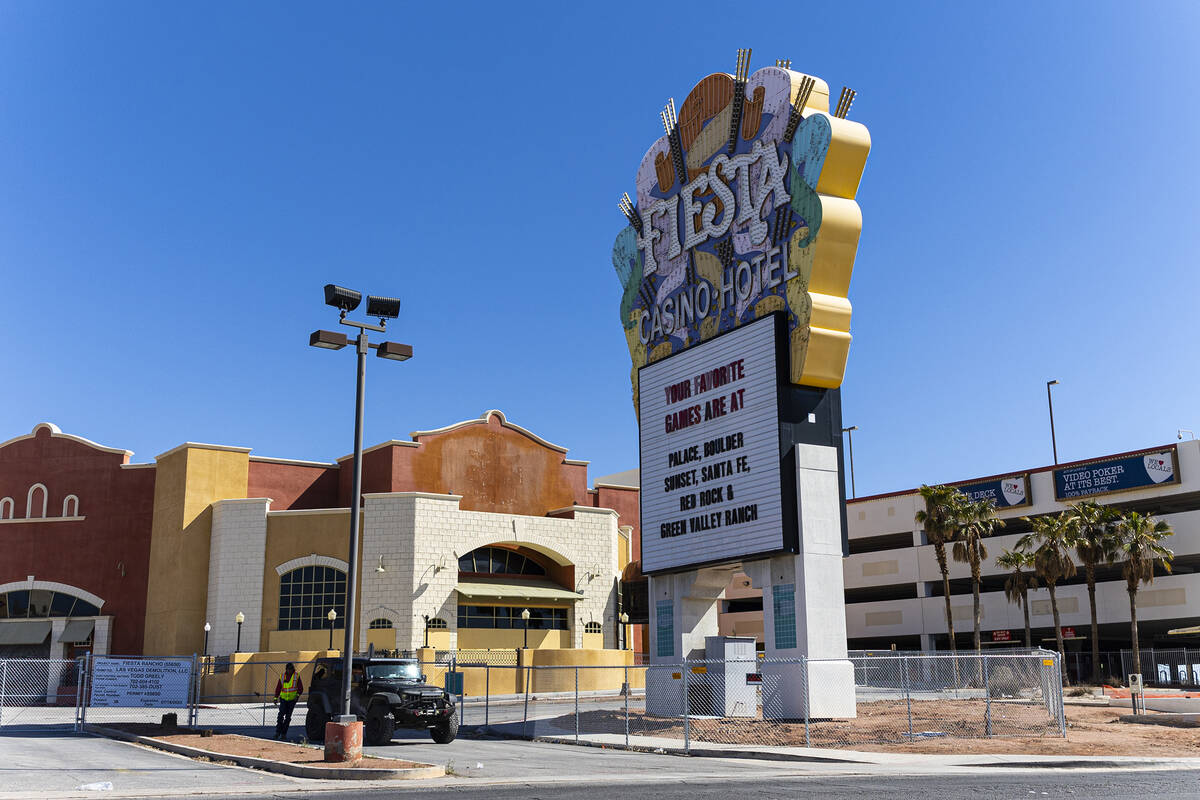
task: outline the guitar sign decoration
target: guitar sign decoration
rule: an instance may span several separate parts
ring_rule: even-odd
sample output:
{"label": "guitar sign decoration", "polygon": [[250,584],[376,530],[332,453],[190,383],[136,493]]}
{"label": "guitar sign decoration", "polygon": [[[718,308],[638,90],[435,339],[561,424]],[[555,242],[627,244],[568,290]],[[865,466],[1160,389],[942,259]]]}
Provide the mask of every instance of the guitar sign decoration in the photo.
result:
{"label": "guitar sign decoration", "polygon": [[827,83],[793,70],[786,60],[749,74],[750,50],[741,50],[734,75],[715,73],[697,83],[677,111],[672,99],[660,115],[666,132],[648,149],[635,176],[636,202],[625,194],[619,204],[629,223],[617,236],[611,257],[623,289],[619,311],[631,356],[635,410],[637,408],[637,369],[775,311],[786,315],[792,384],[834,389],[842,383],[850,341],[849,285],[861,227],[861,214],[855,198],[871,144],[865,126],[845,119],[856,93],[845,88],[832,114]]}

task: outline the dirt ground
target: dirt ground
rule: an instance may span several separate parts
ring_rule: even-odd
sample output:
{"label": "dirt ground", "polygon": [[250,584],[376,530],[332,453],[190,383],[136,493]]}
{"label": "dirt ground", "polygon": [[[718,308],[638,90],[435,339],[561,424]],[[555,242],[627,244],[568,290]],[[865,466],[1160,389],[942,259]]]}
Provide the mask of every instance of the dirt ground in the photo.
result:
{"label": "dirt ground", "polygon": [[[987,734],[987,705],[983,700],[913,701],[911,707],[913,739],[908,738],[910,707],[903,700],[860,703],[855,720],[811,720],[808,729],[808,746],[884,752],[1142,756],[1151,757],[1200,757],[1200,728],[1182,728],[1119,722],[1119,717],[1129,713],[1128,709],[1067,705],[1067,739],[1060,738],[1057,726],[1040,704],[994,702],[991,706],[991,738]],[[802,746],[807,743],[803,721],[766,721],[759,718],[691,719],[690,732],[692,742]],[[684,738],[681,721],[630,713],[629,734]],[[621,732],[624,728],[623,713],[600,711],[580,714],[581,732]]]}
{"label": "dirt ground", "polygon": [[246,756],[290,763],[309,767],[332,768],[406,769],[430,766],[425,764],[395,759],[386,759],[367,756],[355,764],[328,763],[323,760],[323,750],[286,742],[262,739],[233,734],[215,734],[210,737],[202,737],[198,731],[190,731],[178,728],[166,729],[158,724],[126,724],[106,726],[136,735],[151,737],[162,741],[204,750],[213,753],[215,761],[220,761],[220,756]]}

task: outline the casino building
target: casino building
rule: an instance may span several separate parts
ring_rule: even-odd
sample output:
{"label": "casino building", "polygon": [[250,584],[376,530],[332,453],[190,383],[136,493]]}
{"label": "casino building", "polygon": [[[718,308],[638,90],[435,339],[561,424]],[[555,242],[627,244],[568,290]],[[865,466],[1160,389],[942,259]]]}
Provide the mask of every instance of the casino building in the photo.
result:
{"label": "casino building", "polygon": [[[344,636],[352,458],[328,463],[258,456],[245,447],[185,442],[146,463],[131,463],[131,452],[100,445],[41,422],[31,432],[0,443],[0,656],[71,656],[78,652],[169,655],[201,652],[206,640],[209,653],[320,650]],[[587,463],[491,410],[481,417],[371,446],[364,452],[361,561],[355,641],[360,649],[495,648],[533,648],[636,648],[641,642],[617,621],[623,612],[619,581],[639,543],[637,488],[600,482],[588,489]]]}
{"label": "casino building", "polygon": [[[985,543],[990,554],[982,570],[982,629],[985,646],[996,650],[1024,645],[1023,609],[1007,600],[1003,590],[1006,574],[994,560],[1031,528],[1021,517],[1055,513],[1082,498],[1127,510],[1152,513],[1170,524],[1175,532],[1165,543],[1175,554],[1171,575],[1158,570],[1153,584],[1143,586],[1137,597],[1141,646],[1197,648],[1200,639],[1181,640],[1167,631],[1197,624],[1200,602],[1200,441],[1185,441],[1178,444],[960,482],[958,486],[969,494],[995,496],[1005,526]],[[850,649],[947,649],[948,643],[940,569],[915,515],[925,504],[914,489],[850,500],[847,505],[849,555],[843,560],[848,638]],[[1101,652],[1113,652],[1130,647],[1129,604],[1120,564],[1098,570],[1097,598]],[[1090,609],[1082,568],[1075,578],[1059,583],[1057,591],[1061,623],[1067,635],[1068,667],[1074,650],[1090,663]],[[762,636],[762,593],[749,588],[749,580],[739,574],[728,586],[721,616],[722,633]],[[950,588],[957,647],[972,648],[973,603],[969,566],[950,560]],[[1030,593],[1034,646],[1056,647],[1048,592],[1044,588]],[[1081,664],[1081,674],[1089,674],[1088,664]]]}

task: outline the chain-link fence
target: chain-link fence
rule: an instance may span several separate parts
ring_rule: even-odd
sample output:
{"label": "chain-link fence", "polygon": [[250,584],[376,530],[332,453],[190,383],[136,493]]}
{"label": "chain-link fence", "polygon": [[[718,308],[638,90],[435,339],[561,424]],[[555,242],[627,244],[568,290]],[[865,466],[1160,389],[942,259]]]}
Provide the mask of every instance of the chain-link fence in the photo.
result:
{"label": "chain-link fence", "polygon": [[793,659],[697,660],[684,663],[612,667],[539,666],[490,669],[493,685],[519,688],[515,694],[491,694],[466,703],[464,724],[479,725],[482,716],[490,732],[526,738],[544,738],[640,748],[691,750],[703,745],[844,747],[869,744],[903,743],[936,738],[1041,737],[1066,735],[1060,666],[1056,652],[1037,651],[1020,654],[986,655],[899,654],[841,659]]}
{"label": "chain-link fence", "polygon": [[51,659],[23,659],[0,659],[0,733],[21,732],[38,730],[73,729],[77,723],[81,698],[80,685],[82,670],[82,660]]}

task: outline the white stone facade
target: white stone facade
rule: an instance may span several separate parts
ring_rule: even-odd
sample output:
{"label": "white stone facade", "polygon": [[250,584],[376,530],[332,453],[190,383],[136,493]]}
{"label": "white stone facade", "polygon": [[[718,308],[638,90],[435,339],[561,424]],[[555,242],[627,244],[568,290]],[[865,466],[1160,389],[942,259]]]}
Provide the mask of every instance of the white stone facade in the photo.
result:
{"label": "white stone facade", "polygon": [[[575,566],[576,591],[581,595],[570,616],[573,647],[581,648],[584,624],[594,621],[602,624],[606,647],[616,647],[616,600],[613,581],[619,576],[617,514],[612,510],[575,506],[548,518],[459,510],[461,496],[410,492],[370,494],[364,496],[363,567],[359,647],[366,648],[367,622],[381,616],[392,620],[398,649],[413,649],[423,645],[425,615],[446,620],[452,648],[457,645],[457,586],[459,557],[477,548],[495,544],[521,545],[534,549],[559,564]],[[385,572],[375,571],[381,563]]]}
{"label": "white stone facade", "polygon": [[267,517],[271,501],[267,498],[220,500],[212,505],[212,521],[209,562],[206,620],[213,626],[209,638],[209,653],[230,653],[237,647],[238,630],[234,620],[239,611],[245,615],[241,636],[241,651],[252,652],[262,649],[260,640],[263,604],[263,577],[266,545]]}

